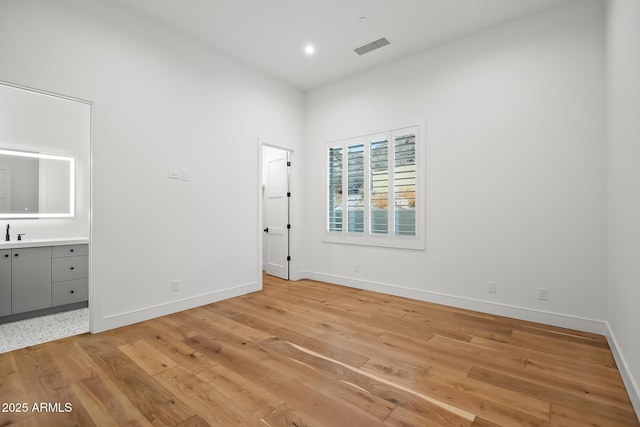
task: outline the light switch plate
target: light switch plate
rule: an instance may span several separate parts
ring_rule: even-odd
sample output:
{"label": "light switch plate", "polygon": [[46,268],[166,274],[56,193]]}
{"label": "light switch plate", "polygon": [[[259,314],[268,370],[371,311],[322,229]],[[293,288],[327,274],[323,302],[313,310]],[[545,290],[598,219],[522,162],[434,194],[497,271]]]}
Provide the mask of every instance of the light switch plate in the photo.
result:
{"label": "light switch plate", "polygon": [[182,181],[188,181],[190,180],[190,176],[189,171],[182,171],[181,173],[181,177]]}

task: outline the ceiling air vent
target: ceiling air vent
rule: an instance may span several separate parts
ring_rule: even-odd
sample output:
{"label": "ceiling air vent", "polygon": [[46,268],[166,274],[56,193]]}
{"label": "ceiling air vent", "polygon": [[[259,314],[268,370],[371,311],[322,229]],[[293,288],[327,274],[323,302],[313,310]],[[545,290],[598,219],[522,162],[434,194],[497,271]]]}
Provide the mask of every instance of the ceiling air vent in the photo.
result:
{"label": "ceiling air vent", "polygon": [[367,44],[366,44],[355,49],[354,50],[358,55],[362,55],[384,46],[388,45],[391,43],[384,37]]}

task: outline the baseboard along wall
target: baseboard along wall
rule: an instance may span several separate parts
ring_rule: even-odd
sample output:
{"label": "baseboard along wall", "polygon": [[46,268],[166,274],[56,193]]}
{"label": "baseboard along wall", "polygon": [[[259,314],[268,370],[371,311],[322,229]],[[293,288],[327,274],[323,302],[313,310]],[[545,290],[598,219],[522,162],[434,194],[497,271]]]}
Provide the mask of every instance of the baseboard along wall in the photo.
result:
{"label": "baseboard along wall", "polygon": [[368,281],[341,276],[309,271],[301,271],[294,275],[297,280],[304,278],[339,285],[388,294],[428,302],[445,305],[533,322],[598,334],[606,337],[636,413],[640,418],[640,388],[629,370],[623,354],[618,346],[613,333],[606,321],[591,319],[515,306],[421,290],[383,283]]}

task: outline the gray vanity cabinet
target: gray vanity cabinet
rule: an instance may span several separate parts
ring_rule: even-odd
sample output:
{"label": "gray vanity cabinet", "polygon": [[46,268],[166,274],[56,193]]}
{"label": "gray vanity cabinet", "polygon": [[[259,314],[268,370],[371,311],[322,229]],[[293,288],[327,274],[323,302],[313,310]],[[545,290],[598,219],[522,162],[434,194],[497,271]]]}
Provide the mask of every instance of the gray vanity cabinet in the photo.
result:
{"label": "gray vanity cabinet", "polygon": [[33,247],[29,248],[11,249],[12,254],[11,257],[12,263],[11,267],[12,297],[12,313],[15,314],[51,307],[51,247]]}
{"label": "gray vanity cabinet", "polygon": [[0,250],[0,317],[10,315],[12,314],[12,302],[11,263],[11,249],[6,249],[4,250]]}
{"label": "gray vanity cabinet", "polygon": [[88,300],[88,245],[68,245],[66,246],[58,246],[52,248],[52,306],[57,306],[75,303]]}
{"label": "gray vanity cabinet", "polygon": [[36,315],[47,314],[85,306],[88,299],[88,245],[83,243],[48,246],[24,246],[7,249],[0,249],[0,323],[30,317],[32,311]]}

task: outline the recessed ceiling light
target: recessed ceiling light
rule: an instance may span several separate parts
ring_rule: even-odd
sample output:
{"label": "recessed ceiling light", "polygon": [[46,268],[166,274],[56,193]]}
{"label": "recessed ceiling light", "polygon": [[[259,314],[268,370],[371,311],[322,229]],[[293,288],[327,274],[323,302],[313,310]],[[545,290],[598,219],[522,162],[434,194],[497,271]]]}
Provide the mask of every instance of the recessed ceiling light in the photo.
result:
{"label": "recessed ceiling light", "polygon": [[304,50],[307,55],[312,55],[315,51],[315,49],[313,45],[309,44],[307,45],[306,45]]}

